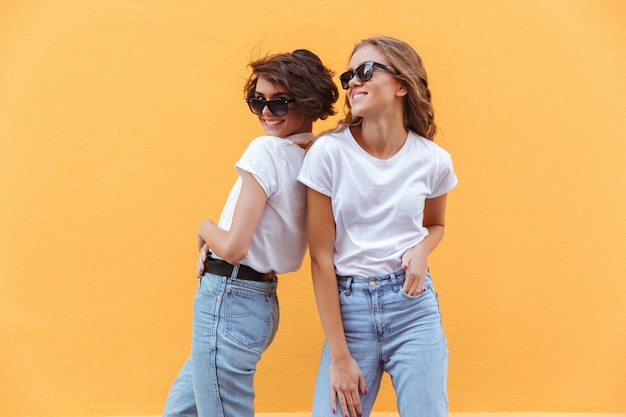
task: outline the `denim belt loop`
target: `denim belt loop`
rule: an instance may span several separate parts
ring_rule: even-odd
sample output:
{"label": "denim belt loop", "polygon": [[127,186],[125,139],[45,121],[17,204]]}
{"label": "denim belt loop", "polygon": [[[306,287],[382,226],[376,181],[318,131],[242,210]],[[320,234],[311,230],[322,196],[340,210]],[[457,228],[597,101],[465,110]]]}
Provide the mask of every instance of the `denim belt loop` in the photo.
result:
{"label": "denim belt loop", "polygon": [[392,283],[393,291],[397,293],[398,292],[399,292],[401,286],[399,285],[397,279],[395,271],[389,274],[389,278],[390,277]]}
{"label": "denim belt loop", "polygon": [[233,266],[233,270],[231,274],[231,279],[235,279],[237,278],[240,266],[240,264],[238,263],[234,265]]}
{"label": "denim belt loop", "polygon": [[351,292],[351,286],[353,279],[353,277],[351,276],[347,278],[345,294],[346,296],[350,296]]}

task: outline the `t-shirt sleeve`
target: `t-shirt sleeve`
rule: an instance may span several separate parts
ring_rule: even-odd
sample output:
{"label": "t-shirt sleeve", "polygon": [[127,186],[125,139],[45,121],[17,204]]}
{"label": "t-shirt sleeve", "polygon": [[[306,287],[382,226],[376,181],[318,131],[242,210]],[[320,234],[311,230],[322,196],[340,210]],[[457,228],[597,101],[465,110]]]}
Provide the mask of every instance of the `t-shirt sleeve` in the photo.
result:
{"label": "t-shirt sleeve", "polygon": [[279,165],[276,160],[277,156],[282,154],[274,147],[270,137],[259,137],[251,142],[235,166],[239,175],[242,176],[244,171],[251,173],[262,188],[268,198],[276,192],[277,188],[277,170]]}
{"label": "t-shirt sleeve", "polygon": [[449,153],[442,148],[438,148],[437,168],[436,173],[437,173],[432,191],[428,198],[435,198],[444,195],[456,187],[458,180],[454,171],[451,157]]}
{"label": "t-shirt sleeve", "polygon": [[305,157],[297,179],[306,186],[322,194],[330,197],[332,189],[330,156],[327,147],[327,137],[319,137],[308,150]]}

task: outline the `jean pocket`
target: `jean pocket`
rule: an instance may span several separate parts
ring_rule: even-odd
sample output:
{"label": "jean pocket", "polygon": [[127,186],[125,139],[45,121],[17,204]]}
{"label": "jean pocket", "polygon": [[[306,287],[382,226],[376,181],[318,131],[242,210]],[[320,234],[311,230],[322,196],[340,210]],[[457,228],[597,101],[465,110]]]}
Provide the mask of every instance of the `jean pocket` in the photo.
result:
{"label": "jean pocket", "polygon": [[197,291],[200,295],[209,297],[214,298],[218,298],[224,289],[224,285],[226,278],[221,276],[207,273],[204,273],[199,279]]}
{"label": "jean pocket", "polygon": [[256,293],[233,289],[227,291],[225,303],[226,319],[226,336],[245,348],[263,347],[270,341],[272,330],[272,302],[269,296]]}
{"label": "jean pocket", "polygon": [[427,285],[421,293],[413,296],[406,293],[402,287],[401,287],[399,292],[402,297],[408,300],[416,300],[426,296],[427,294],[431,292],[432,287]]}

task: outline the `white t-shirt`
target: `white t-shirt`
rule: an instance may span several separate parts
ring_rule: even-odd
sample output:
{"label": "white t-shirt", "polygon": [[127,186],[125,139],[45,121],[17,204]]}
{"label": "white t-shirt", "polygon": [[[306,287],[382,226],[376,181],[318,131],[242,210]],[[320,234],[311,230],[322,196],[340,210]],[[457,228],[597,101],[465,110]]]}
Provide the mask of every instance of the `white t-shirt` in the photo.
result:
{"label": "white t-shirt", "polygon": [[425,200],[443,195],[455,187],[457,180],[449,153],[433,142],[410,131],[405,143],[398,153],[386,160],[380,160],[367,153],[356,141],[347,127],[342,131],[321,137],[309,148],[298,178],[303,184],[331,198],[333,215],[336,225],[334,263],[337,275],[365,277],[382,275],[401,269],[401,258],[405,251],[417,244],[427,236],[428,230],[422,225]]}
{"label": "white t-shirt", "polygon": [[240,176],[232,188],[219,220],[218,226],[225,231],[230,229],[237,200],[241,191],[242,181],[241,175],[246,171],[251,173],[265,192],[267,200],[261,220],[255,232],[247,256],[240,262],[262,273],[273,271],[280,273],[294,271],[300,268],[307,246],[306,223],[306,188],[296,179],[306,151],[297,144],[310,141],[313,136],[311,132],[282,138],[271,136],[261,136],[252,141],[235,166]]}

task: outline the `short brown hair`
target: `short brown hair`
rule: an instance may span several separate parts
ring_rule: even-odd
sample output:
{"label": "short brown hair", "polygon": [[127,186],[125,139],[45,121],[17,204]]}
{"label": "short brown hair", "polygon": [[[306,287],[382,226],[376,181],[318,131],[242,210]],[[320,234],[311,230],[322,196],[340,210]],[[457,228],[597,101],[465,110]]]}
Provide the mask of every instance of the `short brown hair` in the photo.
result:
{"label": "short brown hair", "polygon": [[289,53],[269,55],[249,63],[252,72],[244,87],[245,98],[254,97],[258,78],[261,77],[274,84],[284,87],[291,96],[296,100],[304,114],[315,120],[319,119],[323,120],[336,113],[334,105],[338,98],[338,90],[333,80],[334,72],[324,66],[320,58],[311,51],[304,49],[299,49]]}

